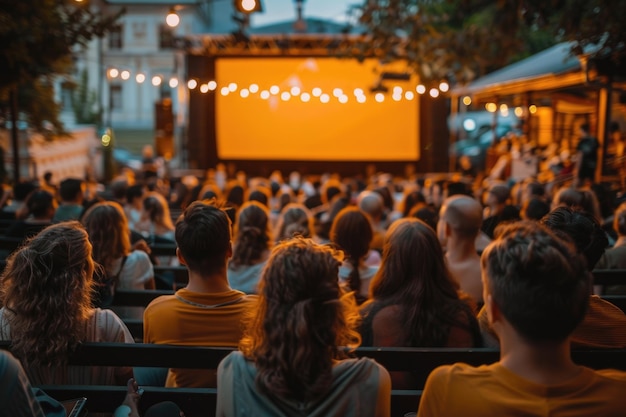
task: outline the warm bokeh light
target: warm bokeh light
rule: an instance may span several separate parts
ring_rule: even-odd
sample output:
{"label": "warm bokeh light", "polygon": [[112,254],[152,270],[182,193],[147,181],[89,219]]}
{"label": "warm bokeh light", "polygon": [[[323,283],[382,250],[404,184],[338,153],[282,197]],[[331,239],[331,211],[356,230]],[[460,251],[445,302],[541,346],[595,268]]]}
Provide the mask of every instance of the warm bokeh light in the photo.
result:
{"label": "warm bokeh light", "polygon": [[203,93],[207,93],[209,90],[209,85],[207,84],[202,84],[200,87],[200,92]]}
{"label": "warm bokeh light", "polygon": [[289,92],[285,91],[281,93],[281,100],[286,101],[287,101],[291,98],[291,94]]}
{"label": "warm bokeh light", "polygon": [[398,86],[394,86],[392,91],[394,95],[401,95],[403,91],[402,87]]}
{"label": "warm bokeh light", "polygon": [[111,68],[110,70],[109,68],[108,74],[110,78],[117,78],[119,74],[119,71],[115,68]]}
{"label": "warm bokeh light", "polygon": [[265,90],[262,90],[260,94],[261,99],[267,100],[270,96],[271,95],[269,91]]}
{"label": "warm bokeh light", "polygon": [[230,92],[229,88],[225,86],[223,87],[222,87],[220,91],[222,96],[227,96]]}
{"label": "warm bokeh light", "polygon": [[406,100],[413,100],[414,98],[414,93],[411,91],[406,91],[404,96]]}
{"label": "warm bokeh light", "polygon": [[162,82],[162,81],[161,77],[157,76],[153,76],[151,81],[153,86],[159,86]]}
{"label": "warm bokeh light", "polygon": [[384,100],[385,99],[384,94],[379,92],[380,93],[376,93],[375,98],[376,101],[380,103],[382,103]]}
{"label": "warm bokeh light", "polygon": [[338,98],[338,99],[341,104],[346,104],[348,101],[348,96],[344,94],[342,95]]}
{"label": "warm bokeh light", "polygon": [[497,105],[495,103],[491,102],[485,105],[485,109],[488,111],[493,113],[494,112],[497,110]]}
{"label": "warm bokeh light", "polygon": [[343,95],[343,92],[341,88],[334,88],[333,91],[333,96],[337,98],[338,98]]}
{"label": "warm bokeh light", "polygon": [[272,95],[276,95],[278,94],[280,90],[278,86],[276,85],[272,85],[269,90],[269,91]]}
{"label": "warm bokeh light", "polygon": [[469,106],[472,102],[472,101],[471,97],[467,96],[466,96],[464,97],[463,97],[462,101],[464,105]]}
{"label": "warm bokeh light", "polygon": [[237,90],[238,86],[236,83],[232,82],[228,85],[229,92],[235,92]]}
{"label": "warm bokeh light", "polygon": [[130,71],[126,70],[122,70],[120,74],[120,78],[123,80],[127,80],[129,79],[131,75]]}
{"label": "warm bokeh light", "polygon": [[144,82],[146,78],[146,76],[142,73],[137,73],[135,77],[136,82],[140,84]]}
{"label": "warm bokeh light", "polygon": [[178,85],[178,79],[176,77],[172,77],[171,79],[170,77],[169,84],[170,88],[176,88]]}
{"label": "warm bokeh light", "polygon": [[209,90],[213,91],[214,90],[217,88],[217,83],[214,81],[209,81],[207,85],[208,85]]}
{"label": "warm bokeh light", "polygon": [[535,105],[530,105],[529,107],[529,111],[531,114],[535,114],[537,111],[537,106]]}
{"label": "warm bokeh light", "polygon": [[243,98],[247,98],[250,94],[249,90],[244,88],[245,89],[240,90],[240,96]]}
{"label": "warm bokeh light", "polygon": [[259,90],[259,86],[256,84],[251,84],[249,87],[249,91],[252,93],[257,93]]}
{"label": "warm bokeh light", "polygon": [[291,87],[290,92],[292,96],[296,96],[300,95],[301,91],[300,87],[296,86],[292,86],[294,87]]}
{"label": "warm bokeh light", "polygon": [[173,28],[173,27],[177,27],[180,22],[180,18],[176,12],[175,10],[170,10],[170,11],[166,17],[166,21],[167,25]]}
{"label": "warm bokeh light", "polygon": [[320,97],[322,94],[322,89],[318,87],[316,87],[312,89],[312,95],[315,97]]}
{"label": "warm bokeh light", "polygon": [[447,92],[449,89],[449,85],[448,83],[444,81],[445,82],[441,82],[439,86],[439,90],[442,92]]}
{"label": "warm bokeh light", "polygon": [[514,111],[514,114],[519,118],[521,118],[523,115],[523,108],[521,107],[516,107]]}
{"label": "warm bokeh light", "polygon": [[359,88],[355,88],[354,91],[354,95],[357,96],[363,95],[364,93],[363,89]]}
{"label": "warm bokeh light", "polygon": [[424,94],[426,91],[426,87],[424,85],[418,84],[420,85],[416,86],[416,92],[419,94]]}
{"label": "warm bokeh light", "polygon": [[429,92],[429,93],[431,97],[436,98],[438,97],[440,93],[438,89],[434,88],[431,88]]}
{"label": "warm bokeh light", "polygon": [[366,96],[364,95],[358,95],[356,98],[357,102],[362,104],[366,102]]}
{"label": "warm bokeh light", "polygon": [[187,84],[187,87],[190,89],[195,89],[197,87],[198,83],[195,79],[190,79]]}
{"label": "warm bokeh light", "polygon": [[509,112],[508,106],[505,104],[501,104],[500,107],[500,114],[503,116],[508,116]]}
{"label": "warm bokeh light", "polygon": [[300,96],[301,101],[307,103],[305,102],[309,102],[311,98],[311,96],[310,94],[305,92],[306,93],[302,93]]}
{"label": "warm bokeh light", "polygon": [[325,93],[320,95],[320,101],[325,104],[329,102],[330,100],[330,96],[327,94]]}
{"label": "warm bokeh light", "polygon": [[241,0],[241,5],[242,9],[249,12],[253,11],[256,7],[257,3],[256,0]]}
{"label": "warm bokeh light", "polygon": [[392,95],[392,99],[397,102],[397,101],[401,101],[402,99],[402,94],[400,93],[395,93]]}

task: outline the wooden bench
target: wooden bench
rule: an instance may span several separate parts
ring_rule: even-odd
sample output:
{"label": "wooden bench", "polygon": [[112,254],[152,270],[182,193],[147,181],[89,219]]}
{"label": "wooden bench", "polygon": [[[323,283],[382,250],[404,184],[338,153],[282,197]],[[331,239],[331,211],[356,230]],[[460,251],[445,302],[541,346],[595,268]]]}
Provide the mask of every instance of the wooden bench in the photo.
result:
{"label": "wooden bench", "polygon": [[[199,369],[215,369],[219,363],[232,349],[222,348],[110,343],[86,343],[78,348],[71,356],[70,363],[74,365],[105,366],[142,366],[173,367]],[[416,348],[358,348],[355,352],[355,357],[371,357],[391,371],[410,371],[416,376],[418,387],[423,387],[427,376],[436,366],[458,362],[464,362],[475,366],[492,363],[499,359],[499,351],[489,349],[454,349],[444,348],[438,349]],[[161,401],[169,400],[177,403],[189,417],[214,415],[216,402],[217,389],[205,388],[180,388],[142,387],[146,390],[140,405],[143,410],[151,405]],[[48,394],[60,400],[84,396],[88,398],[88,409],[93,412],[111,412],[123,399],[127,388],[120,386],[56,386],[41,386]],[[576,363],[596,369],[612,368],[626,370],[626,350],[582,350],[572,352],[572,357]],[[416,412],[421,394],[421,390],[392,390],[391,415],[400,417],[409,412]],[[0,342],[0,348],[9,349],[9,342]]]}

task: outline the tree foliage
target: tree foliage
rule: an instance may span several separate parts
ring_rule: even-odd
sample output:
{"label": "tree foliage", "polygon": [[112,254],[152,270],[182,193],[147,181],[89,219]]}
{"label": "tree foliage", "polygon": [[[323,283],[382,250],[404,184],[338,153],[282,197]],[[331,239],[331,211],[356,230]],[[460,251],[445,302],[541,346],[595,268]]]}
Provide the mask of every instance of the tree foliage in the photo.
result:
{"label": "tree foliage", "polygon": [[383,61],[404,59],[424,81],[450,80],[463,83],[487,72],[505,65],[516,59],[529,55],[560,41],[573,41],[573,53],[579,53],[590,45],[598,45],[597,56],[623,59],[626,48],[626,32],[624,24],[626,20],[626,9],[623,5],[623,0],[366,0],[362,7],[360,21],[366,28],[371,47],[367,50]]}
{"label": "tree foliage", "polygon": [[13,89],[18,91],[18,102],[19,110],[32,128],[45,133],[63,133],[63,127],[59,119],[59,106],[54,100],[53,75],[71,72],[73,65],[73,54],[77,48],[86,46],[91,39],[104,36],[114,25],[123,12],[108,16],[102,15],[99,10],[88,1],[64,0],[0,0],[0,89],[0,110],[6,119],[10,111],[9,90]]}

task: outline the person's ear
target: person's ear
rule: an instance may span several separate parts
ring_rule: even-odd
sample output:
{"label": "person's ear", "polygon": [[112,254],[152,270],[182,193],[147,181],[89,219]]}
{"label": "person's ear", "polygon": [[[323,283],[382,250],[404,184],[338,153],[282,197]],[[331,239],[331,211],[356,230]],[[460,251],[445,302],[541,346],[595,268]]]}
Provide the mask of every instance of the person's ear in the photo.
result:
{"label": "person's ear", "polygon": [[230,259],[232,257],[233,253],[232,241],[230,241],[229,244],[227,252],[227,259]]}
{"label": "person's ear", "polygon": [[176,255],[178,260],[181,265],[187,265],[185,260],[179,248],[177,246],[176,251]]}

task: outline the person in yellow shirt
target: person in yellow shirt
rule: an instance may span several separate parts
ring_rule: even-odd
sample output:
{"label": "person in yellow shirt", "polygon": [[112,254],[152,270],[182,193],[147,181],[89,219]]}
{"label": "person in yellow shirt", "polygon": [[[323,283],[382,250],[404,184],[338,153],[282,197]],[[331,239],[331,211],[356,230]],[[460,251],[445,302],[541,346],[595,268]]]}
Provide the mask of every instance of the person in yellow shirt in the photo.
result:
{"label": "person in yellow shirt", "polygon": [[593,416],[622,416],[626,407],[626,373],[613,370],[595,371],[575,364],[570,358],[570,335],[584,317],[590,294],[591,276],[585,267],[584,259],[569,242],[562,240],[544,226],[535,223],[521,222],[504,227],[499,237],[487,247],[482,256],[484,298],[489,320],[499,337],[501,349],[500,361],[494,364],[474,367],[462,363],[440,367],[434,370],[427,380],[418,411],[418,417],[509,415],[564,417]]}
{"label": "person in yellow shirt", "polygon": [[[158,297],[149,304],[144,313],[144,343],[169,344],[192,346],[237,347],[243,333],[242,319],[255,305],[258,298],[230,288],[227,276],[227,263],[232,254],[231,233],[231,223],[225,211],[213,205],[202,202],[193,202],[183,213],[176,224],[175,237],[177,245],[177,256],[181,264],[187,267],[189,278],[188,286],[171,295]],[[216,383],[216,372],[188,369],[169,369],[165,386],[170,387],[214,387]]]}

